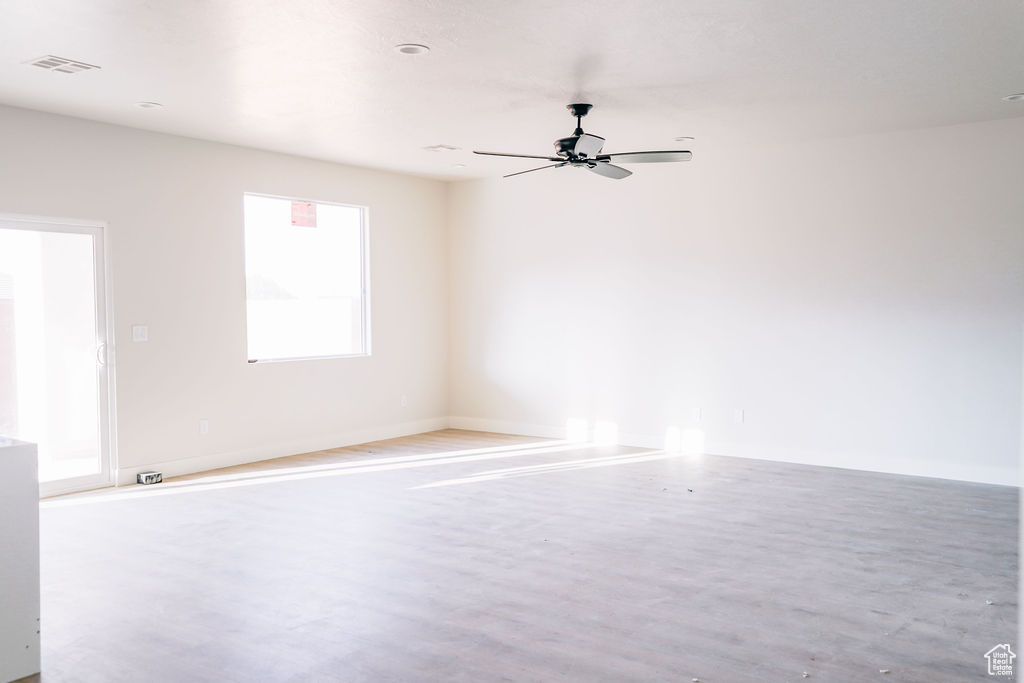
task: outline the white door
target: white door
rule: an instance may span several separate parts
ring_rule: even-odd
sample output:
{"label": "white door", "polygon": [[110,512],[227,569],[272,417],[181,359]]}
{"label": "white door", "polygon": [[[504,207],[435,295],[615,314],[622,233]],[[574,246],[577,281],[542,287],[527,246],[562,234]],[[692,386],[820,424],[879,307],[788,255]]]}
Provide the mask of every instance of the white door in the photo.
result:
{"label": "white door", "polygon": [[40,489],[41,495],[98,487],[111,483],[112,434],[107,340],[108,336],[104,260],[103,229],[101,225],[0,215],[0,434],[38,444]]}

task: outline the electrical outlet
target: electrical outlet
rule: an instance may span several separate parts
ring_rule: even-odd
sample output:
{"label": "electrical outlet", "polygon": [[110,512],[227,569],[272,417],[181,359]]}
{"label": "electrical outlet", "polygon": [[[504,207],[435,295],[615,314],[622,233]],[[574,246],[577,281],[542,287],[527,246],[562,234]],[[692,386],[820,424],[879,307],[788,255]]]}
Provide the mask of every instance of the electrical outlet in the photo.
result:
{"label": "electrical outlet", "polygon": [[690,422],[694,423],[698,423],[702,421],[702,408],[696,407],[691,409],[690,414]]}
{"label": "electrical outlet", "polygon": [[733,409],[733,422],[737,424],[743,424],[745,421],[745,409]]}
{"label": "electrical outlet", "polygon": [[199,419],[199,434],[202,436],[206,436],[209,432],[209,419]]}
{"label": "electrical outlet", "polygon": [[405,394],[401,395],[400,403],[403,408],[406,407],[408,403],[407,398]]}
{"label": "electrical outlet", "polygon": [[132,325],[131,330],[131,337],[133,342],[148,342],[148,326],[144,325]]}

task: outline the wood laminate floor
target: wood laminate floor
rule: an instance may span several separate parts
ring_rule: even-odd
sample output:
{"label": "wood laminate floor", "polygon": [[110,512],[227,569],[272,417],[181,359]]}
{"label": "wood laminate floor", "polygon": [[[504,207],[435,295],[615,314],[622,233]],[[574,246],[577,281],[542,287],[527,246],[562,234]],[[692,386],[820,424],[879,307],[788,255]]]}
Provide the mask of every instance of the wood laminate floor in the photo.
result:
{"label": "wood laminate floor", "polygon": [[696,458],[634,448],[573,445],[524,437],[447,430],[174,479],[154,487],[132,487],[53,499],[42,502],[43,683],[455,681],[955,681],[988,679],[983,654],[998,643],[1017,643],[1017,551],[1018,489],[711,456]]}

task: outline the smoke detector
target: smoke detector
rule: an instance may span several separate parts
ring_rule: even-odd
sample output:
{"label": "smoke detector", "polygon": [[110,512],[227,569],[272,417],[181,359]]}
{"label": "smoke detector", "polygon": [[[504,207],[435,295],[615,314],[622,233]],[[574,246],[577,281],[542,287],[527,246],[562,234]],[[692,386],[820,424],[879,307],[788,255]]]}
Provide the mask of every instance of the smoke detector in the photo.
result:
{"label": "smoke detector", "polygon": [[48,70],[69,74],[78,73],[84,71],[101,69],[101,67],[70,59],[59,57],[52,55],[46,55],[24,63]]}

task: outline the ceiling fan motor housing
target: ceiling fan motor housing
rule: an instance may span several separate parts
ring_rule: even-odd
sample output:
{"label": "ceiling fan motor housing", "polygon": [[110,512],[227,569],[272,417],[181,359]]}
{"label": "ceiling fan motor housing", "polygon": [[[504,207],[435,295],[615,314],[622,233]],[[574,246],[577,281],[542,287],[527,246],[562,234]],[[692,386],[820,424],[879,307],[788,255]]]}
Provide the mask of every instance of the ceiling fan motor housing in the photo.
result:
{"label": "ceiling fan motor housing", "polygon": [[560,155],[570,155],[574,150],[579,137],[578,135],[571,136],[559,139],[554,142],[556,153]]}

